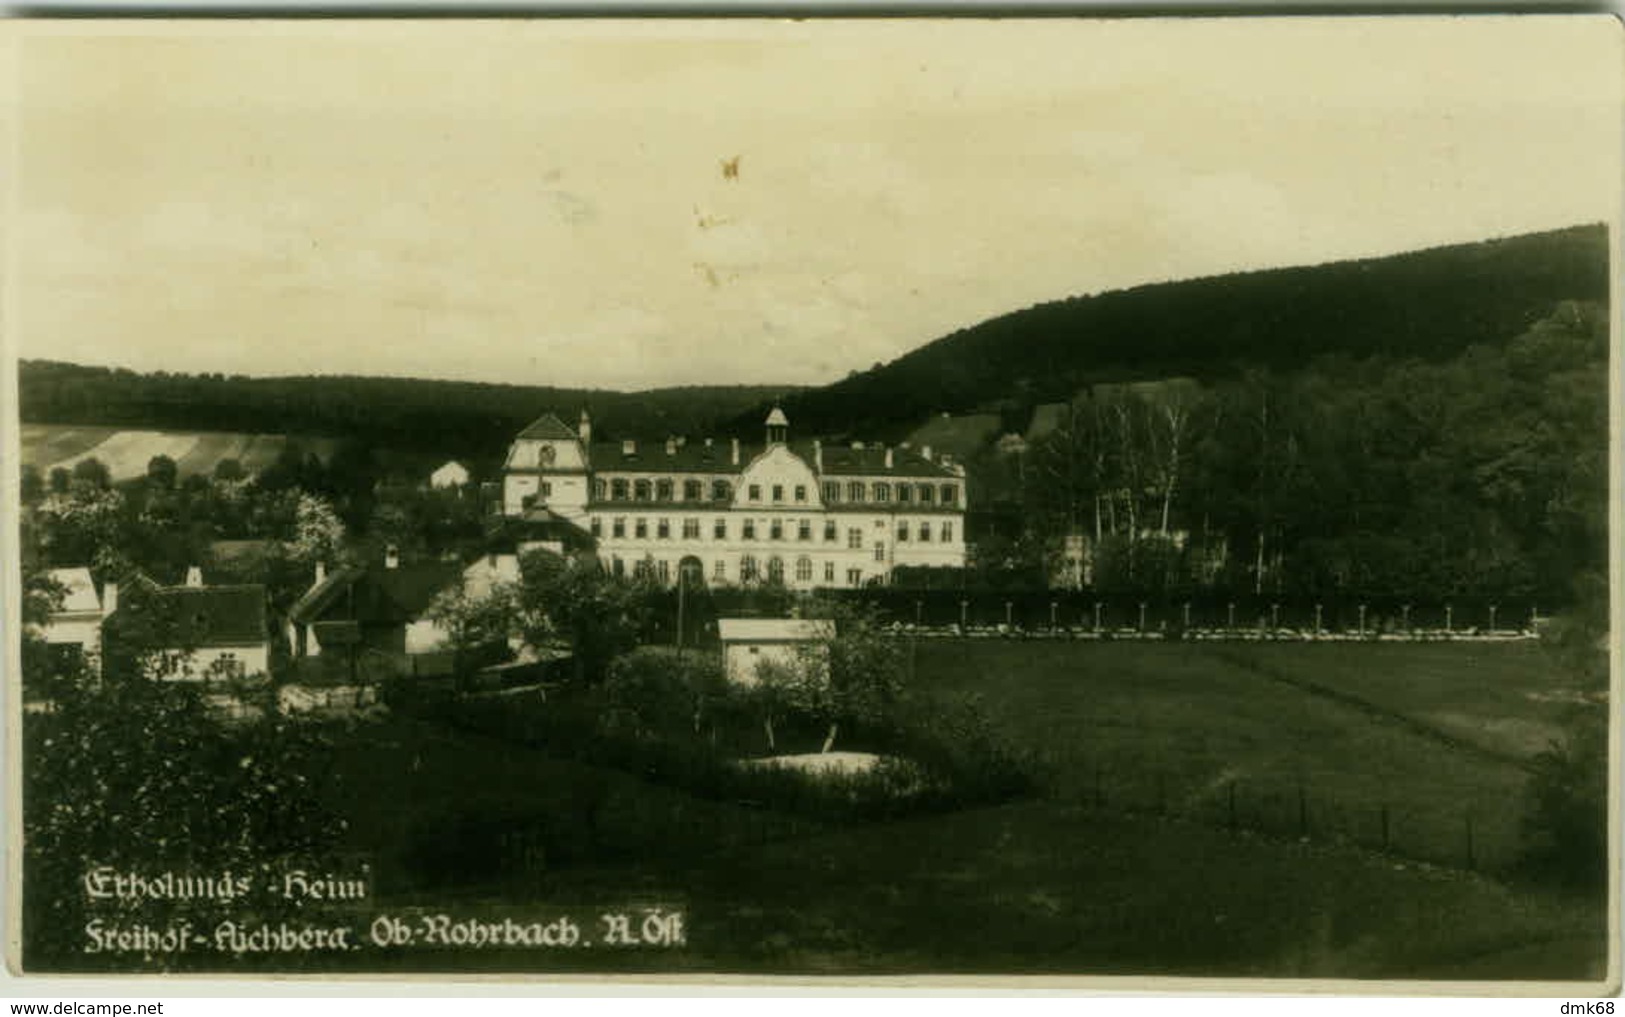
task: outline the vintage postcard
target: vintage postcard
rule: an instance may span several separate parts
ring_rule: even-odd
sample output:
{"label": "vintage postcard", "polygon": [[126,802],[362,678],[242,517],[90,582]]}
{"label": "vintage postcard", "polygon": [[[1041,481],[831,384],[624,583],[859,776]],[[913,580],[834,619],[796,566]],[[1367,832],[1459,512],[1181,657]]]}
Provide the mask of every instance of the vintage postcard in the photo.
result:
{"label": "vintage postcard", "polygon": [[1595,993],[1618,985],[1616,762],[1610,424],[1622,170],[1622,27],[1608,16],[843,20],[17,21],[5,25],[4,547],[8,965],[23,975],[459,978],[960,985]]}

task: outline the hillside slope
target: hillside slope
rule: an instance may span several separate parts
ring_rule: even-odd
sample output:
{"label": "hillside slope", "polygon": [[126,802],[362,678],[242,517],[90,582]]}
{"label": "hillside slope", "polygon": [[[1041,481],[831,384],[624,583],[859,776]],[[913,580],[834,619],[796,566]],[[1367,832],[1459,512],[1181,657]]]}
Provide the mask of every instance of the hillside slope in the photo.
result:
{"label": "hillside slope", "polygon": [[[1439,360],[1476,343],[1505,340],[1522,332],[1563,299],[1607,301],[1609,242],[1605,226],[1590,225],[1378,258],[1155,284],[1046,303],[995,318],[946,336],[886,365],[786,399],[785,408],[801,433],[853,434],[898,438],[926,416],[1012,401],[1024,406],[1067,399],[1082,387],[1098,382],[1186,375],[1202,379],[1228,374],[1247,364],[1290,369],[1325,353],[1400,355]],[[740,414],[740,423],[759,418],[759,407]]]}

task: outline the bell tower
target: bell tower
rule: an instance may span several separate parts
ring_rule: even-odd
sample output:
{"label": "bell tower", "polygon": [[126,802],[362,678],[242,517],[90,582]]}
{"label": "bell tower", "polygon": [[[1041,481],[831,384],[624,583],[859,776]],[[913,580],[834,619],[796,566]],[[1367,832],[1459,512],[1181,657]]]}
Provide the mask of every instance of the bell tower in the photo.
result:
{"label": "bell tower", "polygon": [[769,448],[770,446],[787,444],[788,420],[781,408],[775,406],[766,419],[766,442]]}

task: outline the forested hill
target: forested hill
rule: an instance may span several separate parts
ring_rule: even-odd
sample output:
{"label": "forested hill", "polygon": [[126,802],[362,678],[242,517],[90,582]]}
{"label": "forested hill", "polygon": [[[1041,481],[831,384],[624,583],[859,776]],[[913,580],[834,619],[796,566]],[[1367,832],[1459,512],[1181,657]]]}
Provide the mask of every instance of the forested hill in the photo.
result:
{"label": "forested hill", "polygon": [[711,424],[795,389],[787,386],[678,387],[631,393],[579,389],[373,377],[327,376],[255,378],[214,374],[149,373],[26,359],[19,365],[20,415],[24,422],[346,436],[398,448],[478,456],[506,446],[515,433],[543,412],[552,411],[573,426],[583,407],[592,413],[596,433],[606,438],[708,433]]}
{"label": "forested hill", "polygon": [[[1608,238],[1605,226],[1593,225],[1378,258],[1165,283],[1052,302],[1000,316],[932,342],[898,360],[786,400],[785,408],[799,432],[897,438],[930,413],[961,412],[1002,401],[1026,406],[1064,399],[1095,382],[1186,376],[1202,379],[1220,377],[1247,365],[1286,368],[1302,366],[1319,354],[1390,355],[1440,360],[1475,344],[1517,336],[1563,300],[1606,301],[1608,294]],[[738,422],[755,421],[761,409],[752,407]]]}

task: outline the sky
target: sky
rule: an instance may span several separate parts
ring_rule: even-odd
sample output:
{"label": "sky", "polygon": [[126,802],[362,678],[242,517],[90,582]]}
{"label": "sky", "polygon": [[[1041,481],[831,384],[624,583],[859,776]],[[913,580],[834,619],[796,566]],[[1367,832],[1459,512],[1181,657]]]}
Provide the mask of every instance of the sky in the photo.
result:
{"label": "sky", "polygon": [[1608,17],[1036,21],[695,21],[12,23],[17,100],[9,190],[7,336],[15,355],[157,370],[254,374],[377,374],[635,390],[674,384],[821,384],[890,359],[961,327],[1038,302],[1158,281],[1387,253],[1618,218],[1621,185],[1621,27]]}

